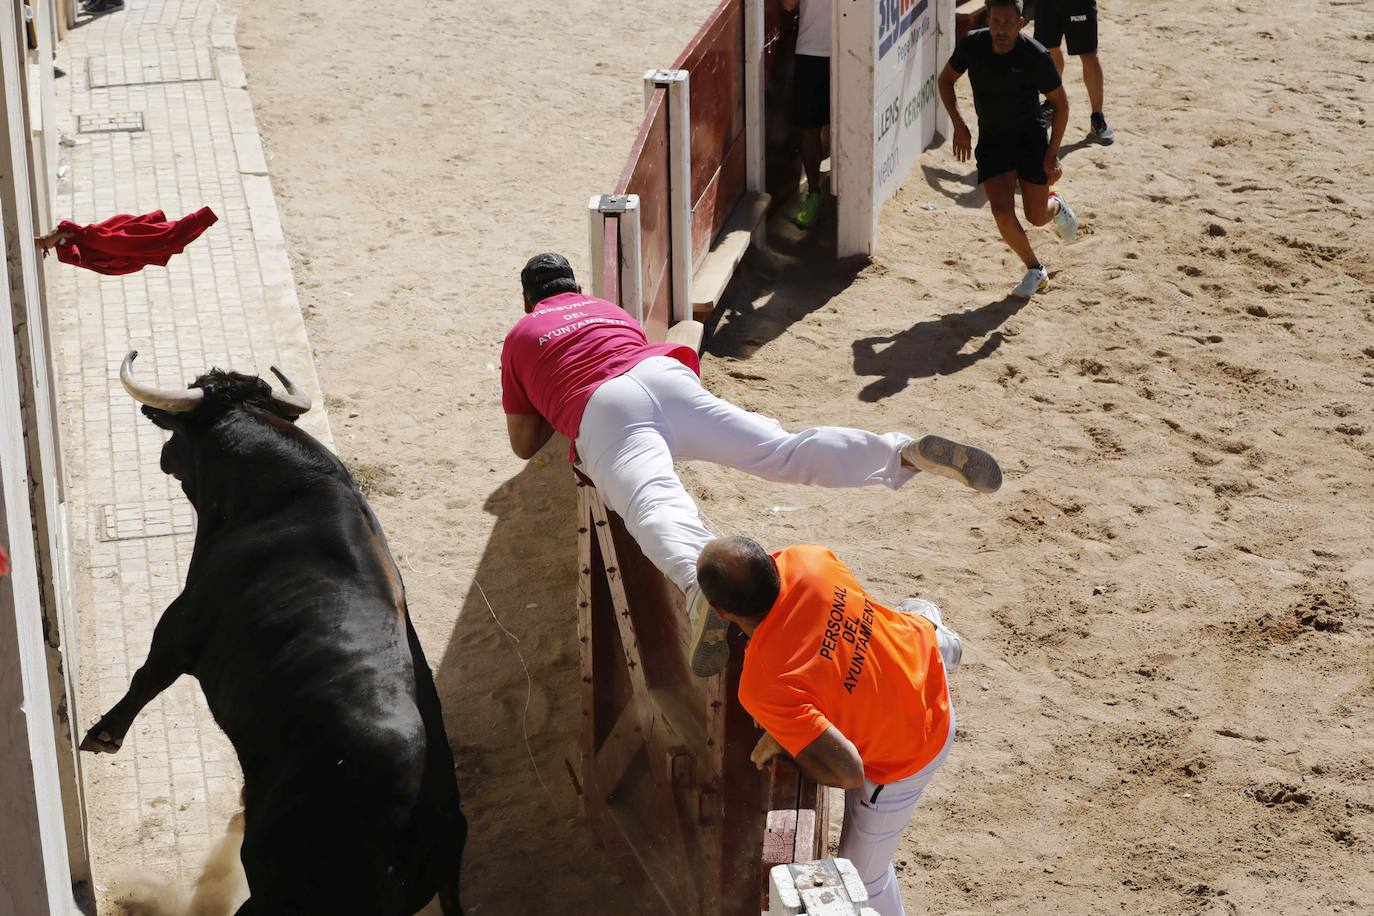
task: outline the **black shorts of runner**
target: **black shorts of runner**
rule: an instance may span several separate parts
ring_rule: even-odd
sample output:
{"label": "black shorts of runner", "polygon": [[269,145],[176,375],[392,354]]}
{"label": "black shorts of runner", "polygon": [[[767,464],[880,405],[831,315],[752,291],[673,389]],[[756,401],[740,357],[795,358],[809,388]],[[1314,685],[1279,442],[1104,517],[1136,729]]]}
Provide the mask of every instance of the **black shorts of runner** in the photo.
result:
{"label": "black shorts of runner", "polygon": [[827,126],[830,122],[830,58],[797,54],[794,65],[792,120],[795,127],[803,129],[816,129]]}
{"label": "black shorts of runner", "polygon": [[974,151],[977,168],[977,179],[980,184],[989,179],[1008,172],[1015,172],[1022,181],[1034,184],[1048,184],[1048,178],[1044,168],[1044,160],[1048,147],[1048,137],[1045,129],[1037,123],[1018,131],[988,135],[980,135]]}
{"label": "black shorts of runner", "polygon": [[1066,44],[1068,55],[1096,54],[1098,47],[1097,0],[1038,0],[1035,14],[1034,39],[1047,48],[1057,48],[1063,39]]}

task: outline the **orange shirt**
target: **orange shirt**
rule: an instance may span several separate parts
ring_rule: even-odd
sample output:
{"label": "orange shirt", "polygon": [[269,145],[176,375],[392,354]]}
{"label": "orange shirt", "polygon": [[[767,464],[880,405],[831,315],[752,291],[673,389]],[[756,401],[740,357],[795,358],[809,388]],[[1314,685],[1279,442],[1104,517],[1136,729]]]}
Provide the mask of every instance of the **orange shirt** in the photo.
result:
{"label": "orange shirt", "polygon": [[739,690],[740,703],[794,757],[833,724],[858,749],[868,780],[883,785],[911,776],[933,760],[945,743],[950,725],[949,697],[933,624],[922,616],[897,612],[873,601],[829,548],[797,544],[773,555],[782,581],[779,598],[757,628],[748,645]]}

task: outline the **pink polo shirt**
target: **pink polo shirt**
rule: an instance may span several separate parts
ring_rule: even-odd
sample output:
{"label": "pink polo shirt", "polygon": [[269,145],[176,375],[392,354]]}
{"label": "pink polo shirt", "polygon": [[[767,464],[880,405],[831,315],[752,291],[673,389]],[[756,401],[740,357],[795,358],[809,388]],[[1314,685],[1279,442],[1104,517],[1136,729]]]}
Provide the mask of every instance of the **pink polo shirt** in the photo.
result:
{"label": "pink polo shirt", "polygon": [[648,342],[644,330],[627,312],[610,302],[579,293],[563,293],[541,301],[534,310],[520,319],[506,336],[501,357],[503,410],[508,414],[538,414],[547,419],[553,428],[575,443],[584,409],[593,392],[604,382],[625,373],[646,358],[662,355],[674,357],[699,375],[699,361],[694,349],[680,344]]}

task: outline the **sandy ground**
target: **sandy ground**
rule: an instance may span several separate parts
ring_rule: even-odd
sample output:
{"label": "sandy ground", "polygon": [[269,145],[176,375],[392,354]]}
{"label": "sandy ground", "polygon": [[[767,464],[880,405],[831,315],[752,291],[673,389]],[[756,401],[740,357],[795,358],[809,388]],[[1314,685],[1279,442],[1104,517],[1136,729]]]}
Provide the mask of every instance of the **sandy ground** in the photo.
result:
{"label": "sandy ground", "polygon": [[[919,477],[903,492],[833,492],[769,485],[712,467],[684,472],[715,522],[775,544],[828,543],[881,595],[933,597],[970,643],[955,690],[960,739],[898,856],[905,897],[912,912],[1367,912],[1374,908],[1374,417],[1373,131],[1374,6],[1350,0],[1282,3],[1104,2],[1103,54],[1116,147],[1082,146],[1087,110],[1076,62],[1068,67],[1073,114],[1062,185],[1086,224],[1082,240],[1067,249],[1040,229],[1032,237],[1055,276],[1053,290],[1023,306],[1003,298],[1021,271],[999,240],[970,170],[941,148],[928,154],[882,217],[882,255],[859,271],[835,265],[785,228],[774,234],[776,281],[760,261],[743,280],[709,347],[704,376],[716,391],[796,427],[818,422],[953,433],[1001,454],[1008,484],[992,498]],[[594,837],[564,768],[577,758],[578,709],[571,490],[561,441],[526,465],[507,449],[497,391],[499,341],[519,312],[515,276],[526,255],[550,247],[586,263],[586,196],[611,189],[639,119],[643,68],[668,64],[710,8],[708,1],[637,3],[632,14],[593,2],[377,5],[347,0],[315,8],[240,3],[240,41],[340,450],[366,482],[406,578],[412,614],[438,674],[472,832],[463,876],[470,913],[636,913],[634,893]]]}

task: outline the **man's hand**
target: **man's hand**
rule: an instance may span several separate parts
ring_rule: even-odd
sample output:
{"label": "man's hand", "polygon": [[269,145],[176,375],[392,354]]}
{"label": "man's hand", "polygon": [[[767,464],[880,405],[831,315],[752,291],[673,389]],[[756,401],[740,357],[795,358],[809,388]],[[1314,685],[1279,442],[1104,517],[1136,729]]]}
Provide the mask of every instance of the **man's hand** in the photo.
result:
{"label": "man's hand", "polygon": [[58,229],[55,229],[50,232],[41,236],[35,237],[35,242],[41,250],[45,252],[65,243],[71,234]]}
{"label": "man's hand", "polygon": [[1057,147],[1053,147],[1047,150],[1044,160],[1044,168],[1049,184],[1055,184],[1062,176],[1062,169],[1059,158],[1059,151]]}
{"label": "man's hand", "polygon": [[777,756],[785,756],[786,752],[771,734],[765,732],[756,745],[751,755],[751,760],[759,770],[763,770],[769,761]]}
{"label": "man's hand", "polygon": [[961,121],[954,125],[953,150],[957,162],[967,162],[972,154],[972,135],[967,125]]}

